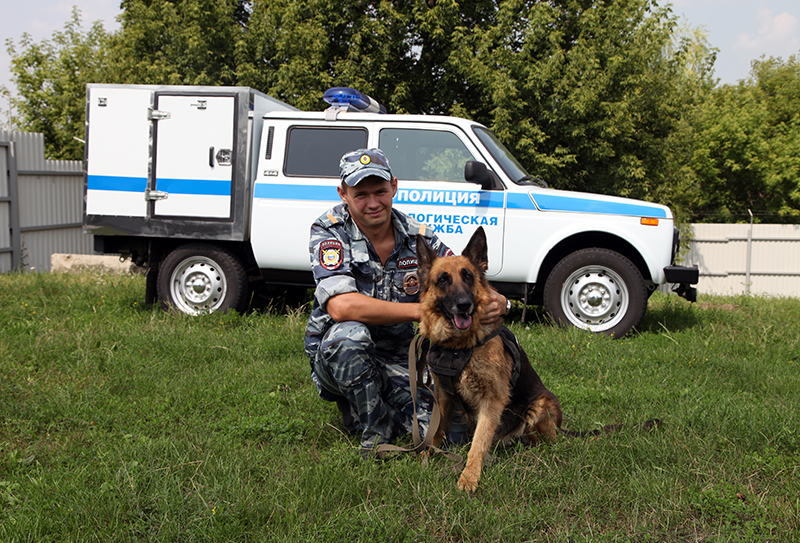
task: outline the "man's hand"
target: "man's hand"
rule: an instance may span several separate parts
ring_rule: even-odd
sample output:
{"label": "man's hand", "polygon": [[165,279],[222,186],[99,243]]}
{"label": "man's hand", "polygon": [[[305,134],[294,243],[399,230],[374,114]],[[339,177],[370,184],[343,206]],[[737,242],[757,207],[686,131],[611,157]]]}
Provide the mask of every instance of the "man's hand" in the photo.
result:
{"label": "man's hand", "polygon": [[493,290],[492,289],[490,301],[487,307],[487,311],[481,320],[481,324],[492,324],[506,314],[507,300],[504,296]]}

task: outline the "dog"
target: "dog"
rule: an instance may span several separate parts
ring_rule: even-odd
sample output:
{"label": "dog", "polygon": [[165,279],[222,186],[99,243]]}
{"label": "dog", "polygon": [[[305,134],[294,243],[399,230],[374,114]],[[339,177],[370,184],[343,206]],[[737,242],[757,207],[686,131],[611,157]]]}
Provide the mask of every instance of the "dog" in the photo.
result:
{"label": "dog", "polygon": [[558,397],[546,388],[512,333],[499,322],[487,325],[481,322],[490,300],[491,289],[486,278],[488,263],[486,235],[480,226],[472,236],[461,256],[438,257],[422,236],[417,236],[416,246],[420,287],[420,311],[419,334],[432,343],[425,360],[432,374],[442,419],[431,444],[436,448],[441,445],[456,405],[464,411],[469,425],[475,429],[465,468],[458,479],[458,489],[473,493],[477,488],[486,456],[494,442],[518,439],[531,444],[555,439],[564,418]]}

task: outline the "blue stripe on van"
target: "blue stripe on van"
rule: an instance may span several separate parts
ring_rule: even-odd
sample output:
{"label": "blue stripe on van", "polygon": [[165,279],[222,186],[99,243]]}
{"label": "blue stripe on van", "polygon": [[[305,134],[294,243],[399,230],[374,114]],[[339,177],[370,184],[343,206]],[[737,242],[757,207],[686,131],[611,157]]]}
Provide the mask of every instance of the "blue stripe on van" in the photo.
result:
{"label": "blue stripe on van", "polygon": [[[460,207],[502,208],[504,204],[504,193],[487,191],[476,192],[470,191],[440,191],[421,189],[399,189],[395,199],[395,204],[451,206]],[[254,189],[254,198],[304,201],[308,200],[340,202],[336,187],[309,185],[301,185],[258,183]],[[478,203],[470,202],[467,195],[478,195]],[[442,193],[442,200],[434,201],[434,193]],[[458,201],[459,194],[463,200]]]}
{"label": "blue stripe on van", "polygon": [[556,194],[531,194],[538,208],[544,211],[557,211],[623,215],[628,216],[640,216],[662,218],[666,218],[667,214],[664,208],[636,203],[585,199]]}
{"label": "blue stripe on van", "polygon": [[225,180],[180,179],[163,178],[156,178],[156,190],[174,194],[206,195],[231,196],[231,180]]}
{"label": "blue stripe on van", "polygon": [[147,187],[147,178],[143,177],[124,177],[116,176],[88,175],[87,184],[87,189],[92,190],[121,191],[128,192],[139,192],[143,193]]}
{"label": "blue stripe on van", "polygon": [[507,209],[521,209],[533,210],[537,209],[528,193],[509,193],[507,200]]}
{"label": "blue stripe on van", "polygon": [[[157,190],[174,194],[210,195],[231,196],[231,181],[183,179],[158,178],[157,183]],[[87,183],[88,190],[100,190],[144,193],[147,186],[147,179],[143,177],[133,177],[89,175]]]}
{"label": "blue stripe on van", "polygon": [[340,202],[336,186],[295,185],[259,183],[254,186],[254,198],[260,198],[290,200],[307,200],[330,201]]}

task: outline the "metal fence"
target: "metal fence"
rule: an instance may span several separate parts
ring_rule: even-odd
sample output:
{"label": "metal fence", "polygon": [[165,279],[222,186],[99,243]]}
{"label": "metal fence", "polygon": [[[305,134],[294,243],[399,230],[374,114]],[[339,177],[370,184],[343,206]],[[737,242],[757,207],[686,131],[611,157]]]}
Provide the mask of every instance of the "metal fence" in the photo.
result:
{"label": "metal fence", "polygon": [[0,272],[33,270],[50,271],[50,256],[56,252],[91,254],[93,250],[93,239],[82,232],[83,194],[84,177],[82,161],[45,160],[43,134],[0,131]]}
{"label": "metal fence", "polygon": [[746,294],[794,297],[800,297],[800,225],[748,224],[693,224],[693,240],[688,254],[684,261],[685,265],[697,265],[700,271],[700,280],[697,286],[699,294],[737,295]]}

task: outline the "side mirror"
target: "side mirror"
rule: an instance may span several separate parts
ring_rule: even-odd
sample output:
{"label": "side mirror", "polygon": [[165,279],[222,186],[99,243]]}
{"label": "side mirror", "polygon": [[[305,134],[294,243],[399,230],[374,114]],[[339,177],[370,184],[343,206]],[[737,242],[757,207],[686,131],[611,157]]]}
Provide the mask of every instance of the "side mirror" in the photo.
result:
{"label": "side mirror", "polygon": [[464,177],[467,182],[479,184],[483,190],[491,190],[493,187],[493,182],[491,173],[485,164],[477,161],[467,161],[465,164],[464,173]]}

